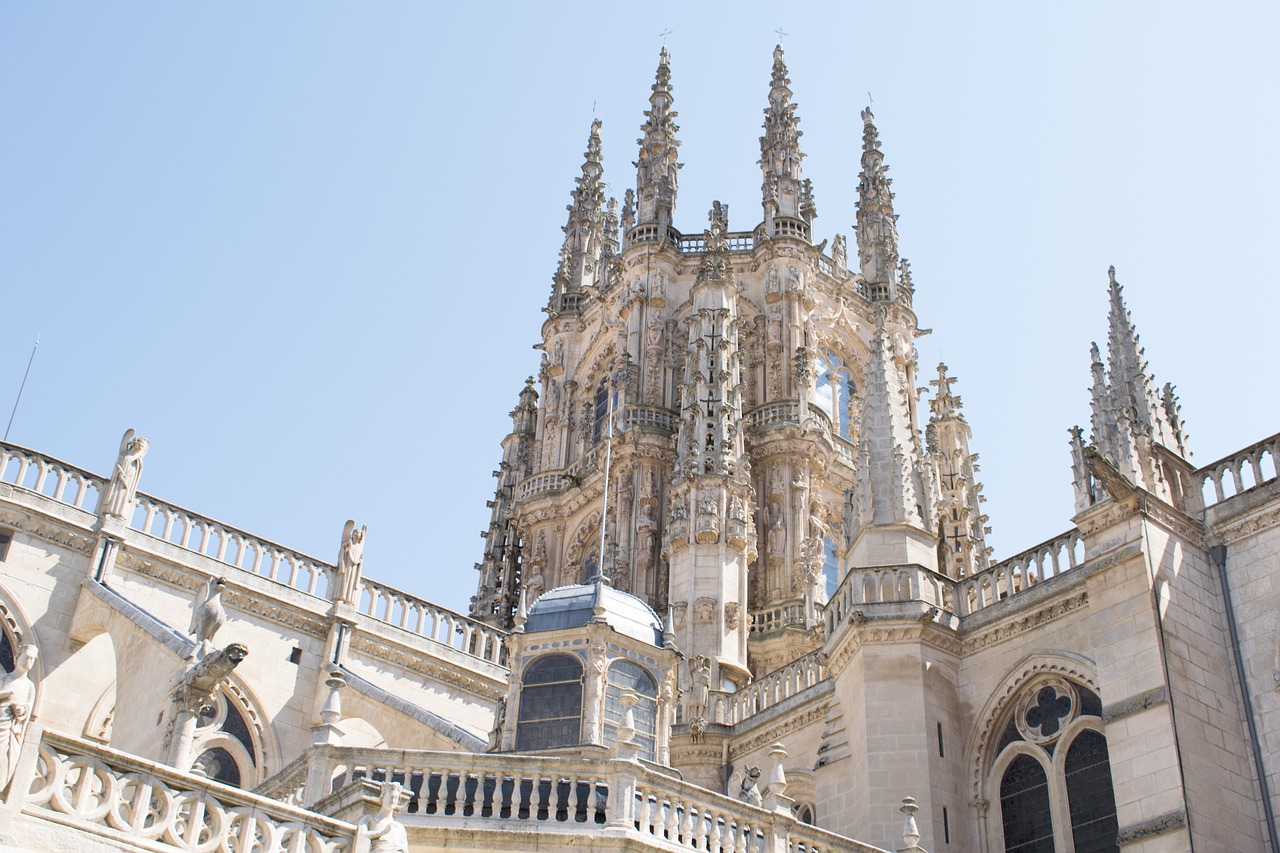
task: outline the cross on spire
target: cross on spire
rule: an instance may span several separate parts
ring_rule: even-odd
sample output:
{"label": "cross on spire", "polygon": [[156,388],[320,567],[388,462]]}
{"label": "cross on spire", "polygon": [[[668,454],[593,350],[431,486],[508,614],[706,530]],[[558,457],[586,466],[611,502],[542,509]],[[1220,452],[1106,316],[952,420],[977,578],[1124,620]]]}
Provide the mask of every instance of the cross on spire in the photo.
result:
{"label": "cross on spire", "polygon": [[666,47],[668,37],[675,32],[668,28],[662,31],[659,35],[663,41],[663,47]]}

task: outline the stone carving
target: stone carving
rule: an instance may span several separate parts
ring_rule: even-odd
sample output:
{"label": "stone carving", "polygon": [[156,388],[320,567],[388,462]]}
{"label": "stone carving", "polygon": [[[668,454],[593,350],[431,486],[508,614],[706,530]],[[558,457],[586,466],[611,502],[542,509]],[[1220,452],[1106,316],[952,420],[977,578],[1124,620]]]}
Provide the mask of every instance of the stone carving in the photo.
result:
{"label": "stone carving", "polygon": [[769,310],[768,333],[768,345],[780,347],[782,343],[782,313],[779,305],[772,305]]}
{"label": "stone carving", "polygon": [[396,819],[396,814],[402,806],[404,800],[403,789],[399,783],[382,781],[380,809],[377,813],[366,817],[361,821],[359,829],[360,836],[369,840],[369,853],[408,853],[409,848],[406,829],[403,824]]}
{"label": "stone carving", "polygon": [[348,520],[344,526],[337,563],[337,579],[335,600],[358,606],[364,547],[367,524],[356,529],[354,520]]}
{"label": "stone carving", "polygon": [[698,503],[697,532],[696,536],[697,542],[705,544],[717,542],[719,538],[720,527],[719,502],[715,495],[706,495]]}
{"label": "stone carving", "polygon": [[769,270],[766,279],[766,301],[770,303],[778,301],[781,297],[781,282],[778,270],[775,268]]}
{"label": "stone carving", "polygon": [[728,795],[748,804],[758,807],[762,805],[763,798],[758,784],[762,773],[759,767],[752,766],[748,768],[745,774],[738,772],[732,774],[728,788]]}
{"label": "stone carving", "polygon": [[838,272],[843,272],[847,270],[847,247],[846,240],[843,234],[837,234],[832,243],[832,253],[833,265]]}
{"label": "stone carving", "polygon": [[674,622],[674,626],[678,631],[684,627],[686,620],[688,606],[687,602],[679,602],[671,605],[672,617]]}
{"label": "stone carving", "polygon": [[197,662],[205,657],[213,648],[213,638],[227,619],[221,600],[221,596],[226,584],[226,577],[210,578],[203,590],[198,593],[193,609],[189,632],[194,637],[196,644],[188,658]]}
{"label": "stone carving", "polygon": [[117,461],[103,500],[103,515],[127,519],[131,510],[143,467],[143,460],[149,448],[149,441],[137,435],[132,428],[125,432],[121,443]]}
{"label": "stone carving", "polygon": [[216,692],[224,686],[231,673],[248,654],[248,648],[241,644],[234,643],[225,648],[209,652],[188,667],[180,675],[172,697],[175,713],[169,752],[169,763],[181,772],[189,772],[194,762],[193,749],[197,725],[201,715],[214,706]]}
{"label": "stone carving", "polygon": [[672,546],[676,548],[682,547],[687,544],[689,539],[688,518],[688,512],[683,498],[677,497],[672,502],[669,528],[669,540]]}
{"label": "stone carving", "polygon": [[704,596],[697,599],[695,603],[695,610],[698,622],[703,623],[710,623],[714,621],[716,606],[716,599]]}
{"label": "stone carving", "polygon": [[746,505],[740,496],[734,495],[730,500],[728,524],[728,539],[731,544],[740,547],[747,543],[749,532],[749,526]]}
{"label": "stone carving", "polygon": [[725,621],[725,626],[730,630],[735,630],[741,625],[741,605],[737,602],[729,602],[724,605]]}
{"label": "stone carving", "polygon": [[710,704],[711,663],[709,658],[704,655],[696,655],[690,664],[691,692],[689,708],[691,721],[705,721],[709,710]]}
{"label": "stone carving", "polygon": [[31,644],[23,644],[15,658],[13,671],[0,678],[0,795],[4,794],[9,785],[22,748],[35,694],[35,686],[28,675],[38,656],[38,648]]}
{"label": "stone carving", "polygon": [[770,505],[769,514],[769,527],[767,543],[767,561],[769,565],[775,566],[781,565],[785,557],[786,543],[786,536],[785,517],[780,505],[775,501]]}

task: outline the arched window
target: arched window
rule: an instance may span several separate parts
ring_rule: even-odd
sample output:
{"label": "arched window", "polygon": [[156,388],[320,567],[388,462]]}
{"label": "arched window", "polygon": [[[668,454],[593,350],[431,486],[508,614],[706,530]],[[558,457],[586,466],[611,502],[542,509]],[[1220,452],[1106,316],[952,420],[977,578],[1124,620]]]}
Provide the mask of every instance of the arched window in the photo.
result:
{"label": "arched window", "polygon": [[540,657],[526,667],[522,680],[516,742],[516,750],[531,750],[578,744],[581,740],[583,673],[581,662],[575,655],[553,654]]}
{"label": "arched window", "polygon": [[198,719],[194,747],[197,757],[193,765],[193,771],[230,786],[251,788],[258,783],[259,747],[243,710],[236,699],[225,689],[215,694],[213,703],[205,708]]}
{"label": "arched window", "polygon": [[1117,851],[1118,825],[1105,736],[1101,733],[1101,702],[1097,695],[1084,686],[1056,677],[1038,679],[1022,691],[996,745],[995,774],[990,781],[992,798],[999,802],[1000,816],[992,830],[1000,832],[1006,853],[1110,853]]}
{"label": "arched window", "polygon": [[602,379],[596,390],[593,401],[592,442],[597,442],[607,435],[607,421],[609,413],[609,391],[607,379]]}
{"label": "arched window", "polygon": [[816,366],[818,375],[815,388],[815,402],[830,418],[842,438],[850,440],[851,417],[850,403],[855,393],[856,388],[848,370],[838,355],[828,349],[819,352]]}
{"label": "arched window", "polygon": [[629,687],[640,696],[633,709],[636,731],[635,740],[640,746],[640,757],[655,761],[656,715],[656,681],[646,669],[631,661],[621,659],[613,662],[608,670],[605,697],[604,724],[606,745],[615,742],[624,710],[621,698],[624,690]]}

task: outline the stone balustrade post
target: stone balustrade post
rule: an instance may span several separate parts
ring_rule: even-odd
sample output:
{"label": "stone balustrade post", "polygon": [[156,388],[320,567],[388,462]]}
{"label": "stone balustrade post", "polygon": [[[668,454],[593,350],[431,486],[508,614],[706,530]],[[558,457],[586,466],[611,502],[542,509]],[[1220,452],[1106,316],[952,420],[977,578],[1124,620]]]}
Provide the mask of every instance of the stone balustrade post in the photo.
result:
{"label": "stone balustrade post", "polygon": [[902,800],[902,805],[899,810],[904,815],[903,826],[903,847],[897,849],[897,853],[927,853],[918,843],[921,837],[914,815],[920,809],[913,797],[907,797]]}
{"label": "stone balustrade post", "polygon": [[309,748],[307,756],[307,767],[302,799],[300,806],[309,808],[313,804],[332,793],[332,750],[328,744],[317,744]]}
{"label": "stone balustrade post", "polygon": [[609,761],[612,771],[608,788],[607,819],[609,824],[619,828],[632,829],[635,819],[635,803],[638,784],[638,772],[641,766],[636,760],[613,759]]}

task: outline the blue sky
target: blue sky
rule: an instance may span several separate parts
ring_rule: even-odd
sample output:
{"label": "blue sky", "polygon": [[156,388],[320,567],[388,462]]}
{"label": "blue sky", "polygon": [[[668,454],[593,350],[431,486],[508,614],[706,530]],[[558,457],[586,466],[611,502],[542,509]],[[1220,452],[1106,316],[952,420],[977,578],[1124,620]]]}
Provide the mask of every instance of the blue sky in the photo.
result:
{"label": "blue sky", "polygon": [[677,228],[701,231],[712,199],[729,203],[731,228],[749,230],[760,220],[758,142],[774,42],[781,26],[818,206],[817,237],[852,236],[861,110],[871,93],[897,196],[902,251],[913,263],[923,371],[946,359],[972,425],[999,558],[1067,530],[1072,509],[1066,428],[1088,422],[1088,342],[1105,337],[1107,265],[1115,264],[1157,380],[1177,383],[1197,462],[1206,463],[1280,429],[1280,397],[1265,385],[1276,354],[1273,249],[1279,229],[1277,157],[1280,9],[1275,3],[829,4],[699,3],[671,13],[603,4],[251,3],[4,3],[0,4],[0,274],[5,294],[0,352],[0,401],[6,420],[37,332],[42,340],[10,440],[105,473],[128,426],[152,439],[142,490],[331,561],[346,517],[369,525],[365,573],[457,609],[466,609],[509,410],[531,372],[568,200],[593,114],[603,119],[606,178],[617,197],[634,181],[633,154],[664,28],[668,30],[683,150]]}

